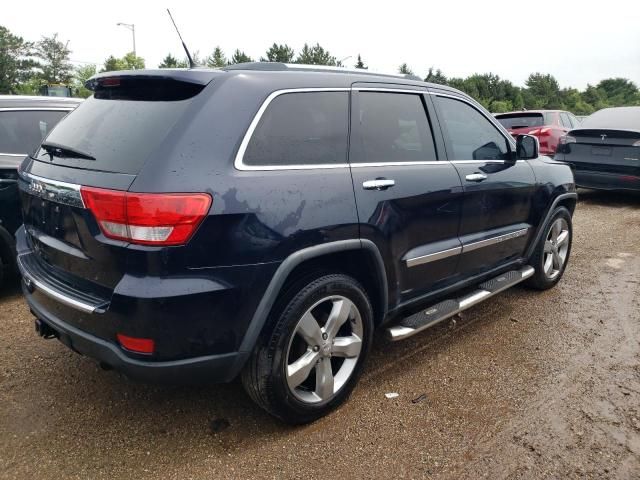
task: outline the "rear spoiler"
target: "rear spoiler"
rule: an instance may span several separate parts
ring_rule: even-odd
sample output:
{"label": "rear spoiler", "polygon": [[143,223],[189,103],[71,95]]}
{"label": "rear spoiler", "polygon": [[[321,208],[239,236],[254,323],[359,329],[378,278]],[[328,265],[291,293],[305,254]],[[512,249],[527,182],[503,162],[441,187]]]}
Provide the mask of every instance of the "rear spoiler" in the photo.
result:
{"label": "rear spoiler", "polygon": [[223,71],[217,70],[217,71],[205,69],[156,69],[154,70],[135,70],[113,71],[100,73],[87,80],[85,84],[86,88],[95,91],[95,88],[107,78],[136,79],[143,80],[161,80],[188,83],[205,86],[216,77],[225,74]]}
{"label": "rear spoiler", "polygon": [[568,133],[570,136],[579,137],[598,137],[604,135],[608,137],[615,138],[640,138],[640,131],[636,130],[622,129],[610,129],[606,128],[598,129],[579,129],[581,128],[572,130]]}

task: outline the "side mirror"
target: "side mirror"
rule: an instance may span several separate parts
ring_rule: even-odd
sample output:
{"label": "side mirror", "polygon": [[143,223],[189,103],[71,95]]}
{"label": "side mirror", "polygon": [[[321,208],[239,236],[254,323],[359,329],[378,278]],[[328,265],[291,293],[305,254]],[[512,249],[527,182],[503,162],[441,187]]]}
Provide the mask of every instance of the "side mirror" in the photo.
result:
{"label": "side mirror", "polygon": [[537,158],[539,155],[539,141],[537,137],[530,135],[518,135],[516,139],[516,158],[524,160],[533,159]]}

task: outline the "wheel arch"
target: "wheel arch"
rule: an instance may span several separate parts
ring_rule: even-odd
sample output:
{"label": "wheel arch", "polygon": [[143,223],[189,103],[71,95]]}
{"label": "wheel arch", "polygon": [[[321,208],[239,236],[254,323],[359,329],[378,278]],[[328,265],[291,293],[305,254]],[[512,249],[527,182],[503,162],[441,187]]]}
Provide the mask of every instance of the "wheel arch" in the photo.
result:
{"label": "wheel arch", "polygon": [[555,197],[546,211],[543,221],[541,221],[537,229],[533,241],[530,243],[526,253],[527,261],[532,257],[535,248],[548,225],[554,212],[557,207],[566,207],[573,216],[578,198],[577,193],[573,192],[567,192],[559,195]]}
{"label": "wheel arch", "polygon": [[[355,252],[362,258],[368,259],[367,263],[361,271],[366,271],[367,267],[372,268],[375,275],[375,297],[371,299],[374,309],[374,320],[376,325],[380,324],[386,315],[388,308],[388,292],[386,271],[381,254],[375,244],[369,240],[363,239],[352,239],[326,243],[306,248],[293,253],[284,260],[275,273],[267,287],[257,308],[250,322],[239,349],[242,354],[238,359],[237,370],[234,375],[240,370],[249,354],[253,349],[272,309],[280,293],[287,283],[307,266],[311,269],[322,263],[330,266],[336,264],[336,259]],[[353,275],[353,266],[345,265],[340,270],[345,273]],[[354,275],[356,279],[366,286],[366,281],[362,281],[362,275]]]}

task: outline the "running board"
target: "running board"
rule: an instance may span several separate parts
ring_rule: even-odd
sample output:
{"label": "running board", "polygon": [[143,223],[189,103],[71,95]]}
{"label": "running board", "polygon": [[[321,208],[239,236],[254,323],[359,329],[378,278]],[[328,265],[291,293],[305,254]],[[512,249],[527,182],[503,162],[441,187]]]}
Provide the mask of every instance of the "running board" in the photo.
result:
{"label": "running board", "polygon": [[387,336],[392,342],[407,338],[463,311],[519,283],[532,276],[536,270],[530,266],[526,266],[518,270],[509,271],[492,279],[486,281],[478,285],[478,289],[460,298],[445,300],[425,310],[403,319],[397,324],[386,329]]}

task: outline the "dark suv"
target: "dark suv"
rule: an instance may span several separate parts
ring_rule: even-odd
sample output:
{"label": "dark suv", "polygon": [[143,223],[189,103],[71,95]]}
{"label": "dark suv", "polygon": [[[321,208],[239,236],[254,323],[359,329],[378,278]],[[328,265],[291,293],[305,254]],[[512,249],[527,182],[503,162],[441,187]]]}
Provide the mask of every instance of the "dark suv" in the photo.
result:
{"label": "dark suv", "polygon": [[14,234],[23,221],[20,211],[17,181],[17,170],[24,157],[33,151],[59,120],[80,103],[82,99],[74,99],[5,95],[0,95],[0,286],[8,275],[15,273],[15,245]]}
{"label": "dark suv", "polygon": [[311,421],[341,404],[355,386],[372,342],[374,328],[384,328],[392,340],[404,339],[521,281],[542,289],[556,285],[564,272],[571,245],[571,219],[577,198],[569,166],[538,155],[537,139],[530,136],[513,137],[474,100],[454,89],[394,76],[267,63],[238,65],[221,70],[147,70],[101,74],[87,82],[95,94],[61,122],[20,170],[25,227],[18,234],[18,261],[24,280],[24,291],[41,336],[56,337],[71,348],[133,378],[174,382],[189,380],[229,381],[240,375],[250,397],[271,413],[293,424]]}

